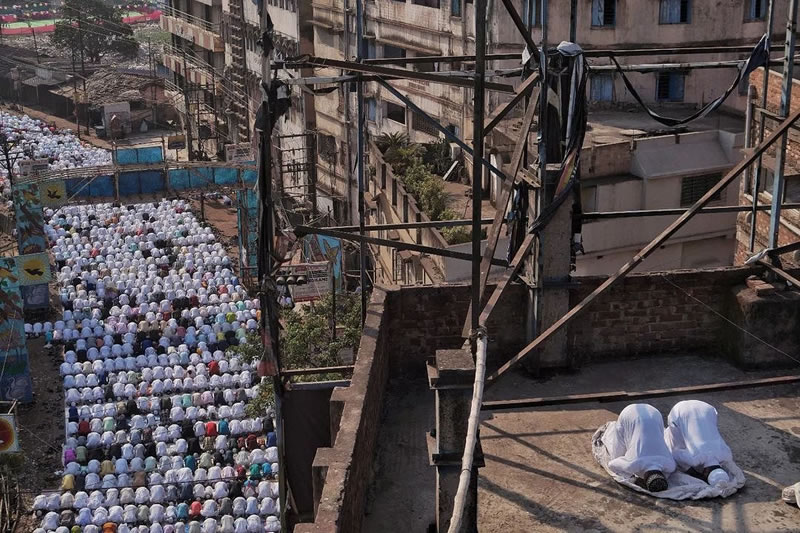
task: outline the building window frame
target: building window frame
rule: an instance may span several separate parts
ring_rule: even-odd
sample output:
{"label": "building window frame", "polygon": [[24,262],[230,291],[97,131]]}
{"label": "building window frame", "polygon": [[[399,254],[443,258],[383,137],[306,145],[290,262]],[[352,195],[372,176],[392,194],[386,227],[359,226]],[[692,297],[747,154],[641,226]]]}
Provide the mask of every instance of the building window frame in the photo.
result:
{"label": "building window frame", "polygon": [[413,130],[429,135],[437,139],[439,135],[439,130],[435,127],[421,114],[412,110],[412,124],[411,126]]}
{"label": "building window frame", "polygon": [[678,72],[670,71],[668,72],[660,72],[656,73],[656,79],[655,98],[657,102],[683,102],[685,97],[685,88],[686,72]]}
{"label": "building window frame", "polygon": [[591,25],[592,28],[614,28],[616,24],[617,0],[592,0]]}
{"label": "building window frame", "polygon": [[660,0],[659,11],[659,24],[663,25],[682,24],[691,24],[691,11],[692,7],[691,0]]}
{"label": "building window frame", "polygon": [[595,102],[611,102],[614,98],[614,76],[610,73],[604,73],[602,74],[593,74],[590,78],[590,101]]}
{"label": "building window frame", "polygon": [[767,15],[769,0],[747,0],[745,7],[744,21],[749,22],[764,21]]}
{"label": "building window frame", "polygon": [[[693,205],[720,181],[722,174],[707,174],[695,176],[681,177],[680,200],[680,207],[688,207]],[[722,201],[722,191],[717,191],[712,197],[710,201],[713,202]]]}
{"label": "building window frame", "polygon": [[366,119],[370,122],[377,123],[377,102],[375,98],[365,98],[366,108]]}
{"label": "building window frame", "polygon": [[407,121],[406,112],[405,106],[388,101],[386,101],[386,112],[385,117],[390,120],[399,124],[406,125]]}
{"label": "building window frame", "polygon": [[[530,0],[533,4],[532,23],[533,27],[540,27],[541,25],[539,20],[540,10],[540,0]],[[522,0],[522,6],[521,4],[520,14],[523,24],[527,24],[528,8],[528,0]]]}
{"label": "building window frame", "polygon": [[450,12],[451,17],[461,18],[463,10],[462,7],[462,0],[451,0],[450,4],[451,14]]}

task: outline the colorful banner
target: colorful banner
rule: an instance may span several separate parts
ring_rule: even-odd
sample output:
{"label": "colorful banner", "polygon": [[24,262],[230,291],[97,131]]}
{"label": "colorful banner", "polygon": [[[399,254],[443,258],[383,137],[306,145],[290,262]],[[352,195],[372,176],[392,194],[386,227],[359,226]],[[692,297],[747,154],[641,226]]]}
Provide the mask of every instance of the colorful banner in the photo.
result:
{"label": "colorful banner", "polygon": [[5,401],[12,401],[16,400],[25,403],[33,401],[32,384],[30,376],[27,348],[23,347],[21,348],[12,349],[5,352],[0,352],[0,368],[4,368],[5,370],[0,381],[0,400]]}
{"label": "colorful banner", "polygon": [[0,369],[0,400],[19,400],[25,402],[32,401],[32,385],[30,377],[24,327],[23,302],[20,290],[15,258],[0,258]]}
{"label": "colorful banner", "polygon": [[40,199],[43,206],[54,207],[58,207],[64,204],[67,200],[66,183],[62,180],[54,180],[40,183],[39,186]]}
{"label": "colorful banner", "polygon": [[31,254],[15,257],[19,282],[19,286],[25,286],[41,284],[48,284],[51,280],[51,269],[49,261],[49,256],[46,252],[45,253]]}
{"label": "colorful banner", "polygon": [[16,424],[16,416],[13,414],[0,414],[0,453],[11,453],[20,451],[19,441]]}
{"label": "colorful banner", "polygon": [[40,198],[38,184],[34,183],[24,183],[13,186],[13,201],[15,206],[17,234],[20,255],[43,252],[47,251],[47,241],[44,230],[44,220]]}
{"label": "colorful banner", "polygon": [[305,261],[309,262],[324,261],[332,263],[333,274],[337,291],[343,290],[342,261],[342,250],[341,241],[335,238],[319,235],[309,235],[304,238],[303,249]]}

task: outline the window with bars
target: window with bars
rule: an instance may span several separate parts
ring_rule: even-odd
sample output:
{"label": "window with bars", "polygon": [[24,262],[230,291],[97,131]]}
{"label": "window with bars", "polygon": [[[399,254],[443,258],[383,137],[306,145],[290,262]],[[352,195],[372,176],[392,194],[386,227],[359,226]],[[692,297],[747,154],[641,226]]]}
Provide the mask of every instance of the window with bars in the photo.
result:
{"label": "window with bars", "polygon": [[677,72],[662,72],[657,73],[656,88],[656,100],[660,102],[682,102],[684,98],[685,74]]}
{"label": "window with bars", "polygon": [[336,142],[334,136],[321,133],[317,133],[317,150],[320,158],[330,164],[335,165],[336,163]]}
{"label": "window with bars", "polygon": [[[695,203],[705,194],[721,179],[721,175],[717,174],[682,178],[681,185],[681,207],[691,206]],[[719,191],[712,196],[711,201],[716,201],[721,200],[721,191]]]}
{"label": "window with bars", "polygon": [[660,24],[675,24],[690,23],[690,0],[660,0],[660,13],[659,20]]}
{"label": "window with bars", "polygon": [[746,7],[747,11],[745,19],[751,21],[763,20],[766,16],[768,1],[770,0],[746,0]]}
{"label": "window with bars", "polygon": [[412,128],[416,131],[422,132],[435,137],[438,137],[439,131],[423,116],[416,112],[412,112]]}
{"label": "window with bars", "polygon": [[395,104],[391,102],[386,102],[386,118],[392,120],[401,124],[406,124],[406,112],[405,107]]}
{"label": "window with bars", "polygon": [[611,27],[615,26],[616,18],[616,0],[592,0],[592,20],[591,25],[594,27]]}

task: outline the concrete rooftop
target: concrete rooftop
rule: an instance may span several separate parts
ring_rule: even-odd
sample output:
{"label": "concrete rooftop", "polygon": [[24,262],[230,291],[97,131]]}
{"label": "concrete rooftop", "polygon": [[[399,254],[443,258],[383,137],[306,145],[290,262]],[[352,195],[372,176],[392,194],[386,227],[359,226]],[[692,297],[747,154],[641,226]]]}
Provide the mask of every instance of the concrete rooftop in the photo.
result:
{"label": "concrete rooftop", "polygon": [[[782,487],[800,480],[800,400],[796,385],[690,396],[712,403],[719,411],[720,430],[733,450],[735,459],[748,477],[744,489],[726,500],[675,502],[637,494],[616,484],[592,458],[590,438],[599,425],[616,417],[626,403],[593,404],[483,413],[481,436],[486,462],[479,479],[479,531],[490,533],[573,531],[577,532],[752,531],[799,531],[800,511],[779,501]],[[424,531],[434,515],[435,483],[434,469],[427,464],[424,435],[433,425],[433,396],[423,380],[392,382],[388,388],[375,463],[375,478],[369,496],[363,531]],[[783,375],[777,371],[745,373],[719,359],[673,356],[593,365],[571,374],[536,381],[515,372],[487,392],[487,399],[520,398],[621,390],[631,391]],[[665,414],[684,396],[649,401]]]}
{"label": "concrete rooftop", "polygon": [[[594,110],[590,111],[588,120],[590,128],[587,132],[584,145],[599,144],[609,144],[644,136],[663,135],[676,131],[680,133],[716,130],[722,130],[734,133],[740,133],[744,131],[744,118],[722,112],[717,112],[692,122],[684,126],[670,128],[656,121],[639,107],[630,111],[620,110]],[[695,106],[681,105],[672,105],[668,106],[653,106],[654,111],[663,116],[675,118],[682,118],[690,115],[696,111]]]}

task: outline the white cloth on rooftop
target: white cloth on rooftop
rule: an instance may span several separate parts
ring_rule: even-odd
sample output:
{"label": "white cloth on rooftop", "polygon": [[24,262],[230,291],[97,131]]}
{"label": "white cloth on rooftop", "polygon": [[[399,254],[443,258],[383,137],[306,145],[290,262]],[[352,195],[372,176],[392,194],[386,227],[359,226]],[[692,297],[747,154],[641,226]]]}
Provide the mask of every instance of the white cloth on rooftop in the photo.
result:
{"label": "white cloth on rooftop", "polygon": [[720,465],[724,462],[731,462],[733,459],[731,450],[720,434],[718,428],[718,414],[715,408],[707,403],[697,400],[686,400],[678,403],[673,407],[668,416],[668,424],[664,434],[665,440],[679,468],[685,471],[694,468],[701,472],[705,467]]}
{"label": "white cloth on rooftop", "polygon": [[612,457],[608,468],[618,476],[626,478],[633,476],[643,478],[646,472],[656,470],[667,476],[676,469],[676,464],[664,440],[664,429],[662,415],[658,410],[648,404],[632,404],[623,409],[616,422],[604,433],[603,440]]}

